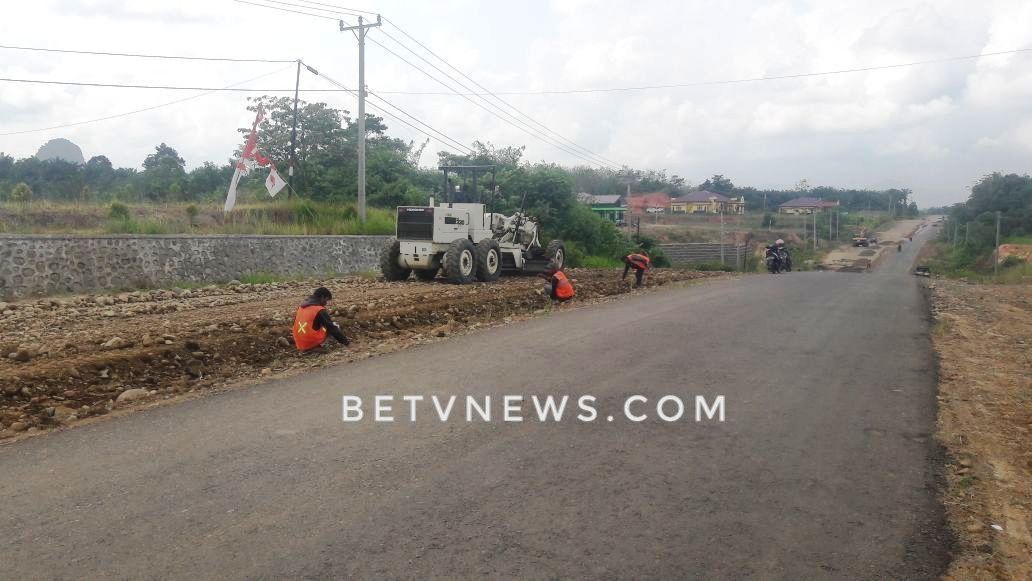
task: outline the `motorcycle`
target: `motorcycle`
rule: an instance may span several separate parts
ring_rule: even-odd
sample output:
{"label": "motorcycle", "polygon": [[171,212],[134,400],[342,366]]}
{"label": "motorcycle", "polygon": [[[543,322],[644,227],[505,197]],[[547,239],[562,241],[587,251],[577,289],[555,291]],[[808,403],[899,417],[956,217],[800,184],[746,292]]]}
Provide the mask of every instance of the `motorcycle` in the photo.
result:
{"label": "motorcycle", "polygon": [[792,272],[792,263],[790,255],[785,248],[781,248],[779,252],[783,272]]}
{"label": "motorcycle", "polygon": [[765,259],[768,272],[774,274],[781,272],[782,266],[782,252],[779,252],[775,247],[766,247]]}

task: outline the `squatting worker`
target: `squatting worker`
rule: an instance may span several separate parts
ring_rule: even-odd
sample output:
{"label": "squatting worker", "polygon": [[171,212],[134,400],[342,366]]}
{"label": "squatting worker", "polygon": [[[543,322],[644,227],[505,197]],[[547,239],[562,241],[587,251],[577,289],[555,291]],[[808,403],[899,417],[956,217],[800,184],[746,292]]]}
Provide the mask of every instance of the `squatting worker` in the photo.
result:
{"label": "squatting worker", "polygon": [[651,262],[646,251],[642,251],[639,253],[634,253],[627,255],[622,259],[625,264],[625,268],[623,273],[622,280],[626,279],[629,269],[635,269],[636,287],[641,287],[645,272],[651,268]]}
{"label": "squatting worker", "polygon": [[304,352],[321,346],[330,334],[340,343],[347,346],[350,342],[339,327],[331,318],[326,310],[326,306],[332,298],[331,292],[326,287],[320,287],[297,309],[292,329],[292,333],[297,350]]}
{"label": "squatting worker", "polygon": [[575,296],[575,291],[572,283],[555,261],[550,262],[547,272],[538,275],[548,280],[545,286],[545,292],[554,300],[561,302],[567,301]]}

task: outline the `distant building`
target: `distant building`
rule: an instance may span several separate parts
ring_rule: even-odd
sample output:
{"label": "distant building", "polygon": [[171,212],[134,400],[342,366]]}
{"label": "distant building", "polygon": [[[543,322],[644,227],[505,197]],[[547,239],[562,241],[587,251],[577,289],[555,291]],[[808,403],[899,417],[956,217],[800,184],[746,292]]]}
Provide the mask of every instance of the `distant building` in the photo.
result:
{"label": "distant building", "polygon": [[668,194],[661,192],[656,193],[632,194],[627,200],[627,210],[633,214],[645,214],[649,208],[660,208],[664,211],[669,211],[671,206],[671,199]]}
{"label": "distant building", "polygon": [[609,221],[619,224],[623,223],[626,210],[622,205],[622,195],[595,195],[581,192],[577,194],[577,199],[582,202],[590,206],[591,210]]}
{"label": "distant building", "polygon": [[696,214],[745,214],[745,204],[744,197],[738,197],[732,198],[719,193],[706,190],[699,190],[674,199],[671,203],[671,211],[675,213]]}
{"label": "distant building", "polygon": [[782,214],[811,214],[825,211],[829,208],[839,207],[839,201],[825,201],[820,198],[806,197],[800,197],[781,204],[778,208],[778,212]]}

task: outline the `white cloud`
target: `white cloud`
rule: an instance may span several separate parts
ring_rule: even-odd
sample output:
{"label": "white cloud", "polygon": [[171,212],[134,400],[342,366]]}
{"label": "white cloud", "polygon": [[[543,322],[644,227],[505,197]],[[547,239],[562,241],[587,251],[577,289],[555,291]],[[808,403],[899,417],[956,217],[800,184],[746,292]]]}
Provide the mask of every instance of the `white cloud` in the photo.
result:
{"label": "white cloud", "polygon": [[[962,199],[970,180],[989,171],[1028,171],[1027,153],[1032,147],[1032,53],[967,61],[798,79],[635,92],[504,97],[508,101],[560,133],[611,159],[702,179],[721,171],[740,184],[791,184],[806,176],[814,184],[911,187],[930,204]],[[541,0],[507,5],[474,1],[353,0],[346,4],[377,9],[483,84],[497,91],[581,88],[736,79],[866,67],[1028,47],[1032,4],[1024,0],[968,0],[842,2],[733,0],[716,4],[645,0],[630,4],[615,0]],[[335,22],[244,6],[227,0],[143,1],[115,0],[42,0],[9,7],[0,26],[6,44],[182,54],[302,58],[353,88],[357,74],[355,38],[337,31]],[[116,120],[56,131],[0,138],[0,151],[29,156],[47,139],[65,136],[80,144],[87,155],[106,154],[119,165],[136,166],[162,140],[176,147],[191,165],[226,159],[238,144],[237,128],[248,123],[245,94],[218,94]],[[153,61],[0,51],[0,77],[221,86],[279,69],[280,65]],[[0,133],[101,117],[180,99],[193,93],[6,84],[0,85]],[[387,98],[461,141],[488,140],[498,144],[527,144],[527,158],[576,163],[581,160],[535,139],[457,96],[391,95]],[[439,91],[440,86],[373,44],[367,49],[368,83],[372,89]],[[355,111],[352,96],[310,92],[306,97]],[[291,88],[293,69],[248,85],[263,88]],[[418,133],[388,118],[392,134],[421,141]],[[370,35],[414,61],[381,32],[404,38],[390,27]],[[323,81],[304,74],[302,88],[330,88]]]}

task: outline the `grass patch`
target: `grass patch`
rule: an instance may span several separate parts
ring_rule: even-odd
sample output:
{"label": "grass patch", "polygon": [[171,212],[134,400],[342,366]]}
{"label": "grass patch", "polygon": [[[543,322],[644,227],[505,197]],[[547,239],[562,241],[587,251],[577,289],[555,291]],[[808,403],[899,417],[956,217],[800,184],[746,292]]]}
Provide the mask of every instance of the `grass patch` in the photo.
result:
{"label": "grass patch", "polygon": [[586,268],[596,268],[600,269],[605,268],[619,268],[623,266],[622,262],[615,258],[603,256],[585,256],[579,260],[579,266]]}

